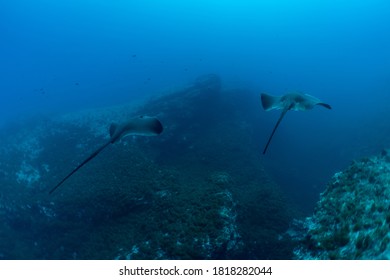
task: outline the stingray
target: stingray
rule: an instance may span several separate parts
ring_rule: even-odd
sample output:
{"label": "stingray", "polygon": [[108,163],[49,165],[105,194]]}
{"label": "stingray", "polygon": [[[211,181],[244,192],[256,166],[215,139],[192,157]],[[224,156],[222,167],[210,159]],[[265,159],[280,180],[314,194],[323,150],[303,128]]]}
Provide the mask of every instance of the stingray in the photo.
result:
{"label": "stingray", "polygon": [[331,106],[323,102],[319,99],[310,95],[305,94],[293,93],[288,94],[280,96],[274,96],[262,93],[261,96],[262,105],[265,111],[269,111],[275,109],[282,110],[281,114],[273,130],[263,151],[263,154],[265,154],[273,136],[281,121],[285,115],[289,110],[300,111],[306,111],[312,109],[315,105],[319,105],[331,110]]}
{"label": "stingray", "polygon": [[144,116],[141,116],[131,119],[125,123],[119,124],[112,123],[109,129],[110,136],[110,140],[95,151],[81,163],[59,182],[56,186],[51,189],[49,193],[51,194],[69,178],[83,166],[95,157],[104,149],[111,144],[117,142],[124,137],[128,135],[136,135],[151,136],[158,135],[163,132],[163,127],[161,123],[157,118],[153,117]]}

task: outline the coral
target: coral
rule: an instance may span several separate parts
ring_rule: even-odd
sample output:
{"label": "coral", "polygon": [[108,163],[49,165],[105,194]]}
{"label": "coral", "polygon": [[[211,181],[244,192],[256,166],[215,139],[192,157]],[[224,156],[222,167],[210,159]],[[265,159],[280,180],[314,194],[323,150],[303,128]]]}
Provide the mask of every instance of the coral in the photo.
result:
{"label": "coral", "polygon": [[40,180],[41,176],[38,170],[33,167],[32,165],[28,164],[24,161],[23,161],[21,165],[19,170],[16,173],[16,180],[19,184],[26,183],[31,188],[32,184]]}
{"label": "coral", "polygon": [[301,247],[295,249],[296,258],[335,259],[390,259],[390,253],[390,218],[388,212],[390,208],[390,162],[385,151],[381,155],[363,159],[359,161],[355,161],[344,171],[336,173],[321,196],[313,217],[307,219],[303,225],[307,232],[303,238]]}
{"label": "coral", "polygon": [[229,173],[227,172],[222,171],[220,172],[214,172],[209,176],[209,180],[213,183],[217,185],[221,185],[221,186],[225,185],[229,185],[232,181],[232,179]]}

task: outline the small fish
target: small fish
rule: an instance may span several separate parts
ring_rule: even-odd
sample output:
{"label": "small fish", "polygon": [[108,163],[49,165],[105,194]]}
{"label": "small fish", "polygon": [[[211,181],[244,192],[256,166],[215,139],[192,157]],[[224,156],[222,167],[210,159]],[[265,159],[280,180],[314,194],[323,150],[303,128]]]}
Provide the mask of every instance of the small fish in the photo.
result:
{"label": "small fish", "polygon": [[132,119],[125,123],[119,124],[111,124],[109,131],[110,135],[110,140],[102,146],[95,151],[66,176],[54,187],[50,190],[49,194],[51,194],[69,178],[83,166],[95,157],[104,149],[111,144],[117,142],[124,137],[128,135],[132,135],[153,136],[161,134],[163,130],[163,127],[161,123],[157,118],[153,117],[143,116],[139,116],[139,117]]}
{"label": "small fish", "polygon": [[300,111],[306,111],[312,109],[315,105],[319,105],[331,110],[331,106],[323,102],[317,98],[306,94],[292,93],[280,96],[274,96],[262,93],[261,98],[262,105],[265,111],[269,111],[274,109],[283,110],[273,130],[263,151],[263,154],[265,154],[273,136],[282,119],[289,110]]}

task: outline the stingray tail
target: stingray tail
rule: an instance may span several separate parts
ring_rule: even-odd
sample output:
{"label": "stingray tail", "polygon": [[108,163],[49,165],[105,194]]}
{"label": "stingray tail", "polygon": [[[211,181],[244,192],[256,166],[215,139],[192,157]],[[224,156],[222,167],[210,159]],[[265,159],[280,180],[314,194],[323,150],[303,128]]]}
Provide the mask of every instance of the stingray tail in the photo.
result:
{"label": "stingray tail", "polygon": [[60,186],[70,177],[76,172],[84,165],[95,157],[105,148],[110,144],[111,144],[111,141],[108,142],[99,148],[94,152],[87,158],[81,163],[72,171],[65,177],[54,187],[50,190],[49,194],[51,194]]}
{"label": "stingray tail", "polygon": [[263,151],[263,154],[265,154],[267,150],[273,136],[281,121],[285,115],[287,113],[288,109],[287,110],[283,110],[273,130]]}

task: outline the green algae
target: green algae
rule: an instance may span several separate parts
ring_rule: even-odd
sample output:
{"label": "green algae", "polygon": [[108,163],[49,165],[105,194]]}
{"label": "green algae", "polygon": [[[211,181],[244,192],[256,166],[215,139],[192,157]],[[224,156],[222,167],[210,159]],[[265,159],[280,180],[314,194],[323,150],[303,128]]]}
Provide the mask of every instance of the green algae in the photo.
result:
{"label": "green algae", "polygon": [[388,258],[389,254],[388,248],[389,242],[389,219],[388,215],[390,192],[389,186],[390,179],[388,175],[390,170],[389,162],[382,156],[365,158],[360,161],[354,161],[345,171],[336,173],[324,192],[321,196],[310,224],[306,223],[307,234],[310,244],[303,245],[303,249],[295,250],[301,254],[297,258],[340,259],[377,259]]}

